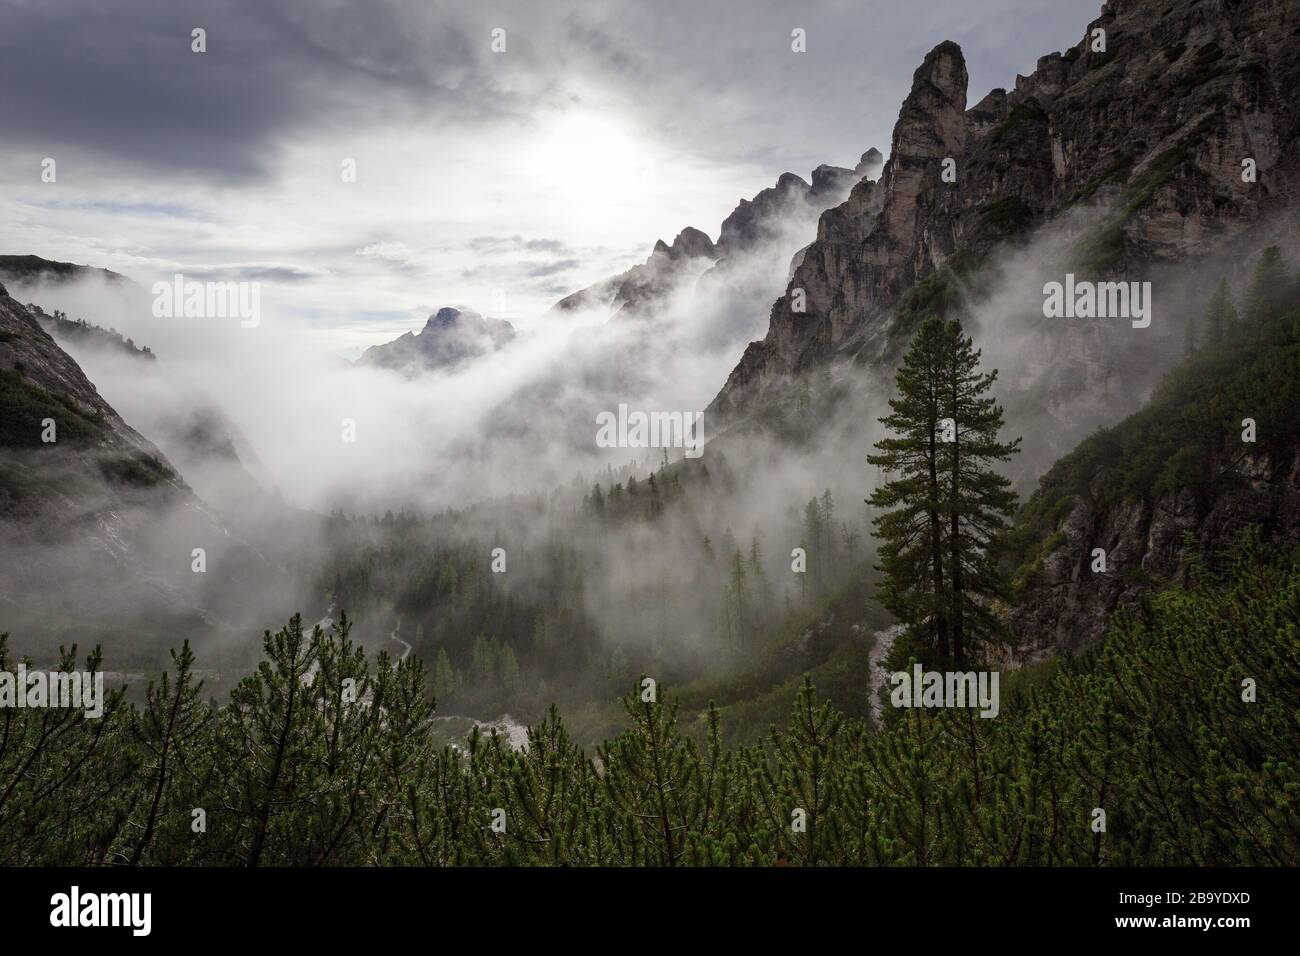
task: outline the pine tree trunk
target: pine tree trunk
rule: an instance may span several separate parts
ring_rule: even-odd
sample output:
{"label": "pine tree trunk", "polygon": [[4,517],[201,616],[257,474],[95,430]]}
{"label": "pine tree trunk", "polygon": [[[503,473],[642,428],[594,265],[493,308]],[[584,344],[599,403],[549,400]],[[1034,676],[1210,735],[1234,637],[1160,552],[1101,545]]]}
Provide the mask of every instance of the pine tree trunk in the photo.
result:
{"label": "pine tree trunk", "polygon": [[951,590],[952,612],[951,621],[953,648],[953,659],[958,666],[963,666],[965,662],[963,615],[964,600],[962,570],[962,555],[960,537],[960,517],[957,507],[960,497],[960,474],[961,458],[958,425],[956,420],[958,397],[958,381],[955,376],[953,381],[952,408],[954,430],[952,446],[951,501],[953,506],[950,518],[950,545],[952,564],[950,586]]}
{"label": "pine tree trunk", "polygon": [[931,531],[931,545],[935,603],[934,607],[936,634],[940,652],[945,660],[950,656],[949,636],[943,599],[944,590],[943,581],[943,560],[941,538],[942,529],[940,516],[937,509],[939,482],[937,470],[937,442],[935,424],[931,422],[929,428],[929,466],[930,500],[929,516]]}

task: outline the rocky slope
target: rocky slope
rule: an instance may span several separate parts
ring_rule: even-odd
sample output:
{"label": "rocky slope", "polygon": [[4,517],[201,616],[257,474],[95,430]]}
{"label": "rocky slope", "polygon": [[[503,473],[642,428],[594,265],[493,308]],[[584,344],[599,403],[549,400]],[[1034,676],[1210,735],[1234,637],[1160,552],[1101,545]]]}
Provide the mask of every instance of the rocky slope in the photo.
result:
{"label": "rocky slope", "polygon": [[[19,514],[32,504],[14,479],[14,470],[38,452],[76,475],[102,477],[106,491],[124,493],[136,487],[160,488],[181,494],[188,492],[182,480],[157,449],[122,420],[68,354],[59,347],[38,321],[0,285],[0,368],[5,390],[5,416],[0,448],[5,454],[9,480],[0,492],[0,516]],[[54,421],[53,441],[42,441],[48,421]]]}
{"label": "rocky slope", "polygon": [[1116,609],[1138,610],[1146,596],[1163,585],[1183,583],[1194,566],[1221,564],[1248,536],[1272,545],[1300,544],[1300,284],[1290,291],[1290,302],[1271,315],[1242,321],[1223,343],[1204,348],[1171,372],[1147,407],[1113,428],[1094,435],[1050,469],[1026,507],[1012,539],[1018,597],[1007,615],[1020,660],[1035,661],[1063,648],[1073,651],[1100,637]]}
{"label": "rocky slope", "polygon": [[[291,604],[291,584],[284,572],[243,539],[230,533],[219,516],[197,497],[161,451],[122,419],[76,362],[0,284],[0,630],[9,631],[21,651],[46,655],[57,642],[111,646],[123,665],[156,664],[186,636],[197,640],[236,637],[247,647],[247,636],[274,619],[260,614],[278,598]],[[207,568],[199,574],[192,565],[194,548],[203,548]]]}
{"label": "rocky slope", "polygon": [[[918,297],[942,308],[972,269],[1002,247],[1049,225],[1080,230],[1054,268],[1060,278],[1068,266],[1092,279],[1145,277],[1156,266],[1223,253],[1251,226],[1268,227],[1268,216],[1293,212],[1300,187],[1300,107],[1292,94],[1300,77],[1300,6],[1292,0],[1111,0],[1073,48],[1040,58],[1035,72],[967,107],[967,73],[961,49],[949,41],[932,49],[916,72],[893,133],[891,154],[878,183],[859,183],[844,203],[823,213],[817,236],[771,313],[767,335],[749,346],[709,410],[732,421],[803,373],[843,359],[877,362],[909,332]],[[1105,351],[1086,343],[1073,348],[1080,385],[1096,388],[1101,368],[1132,350],[1121,344]],[[1255,160],[1258,181],[1242,182],[1242,160]],[[797,311],[795,290],[803,290],[805,311]],[[956,179],[943,178],[946,160]]]}
{"label": "rocky slope", "polygon": [[[261,515],[278,493],[273,480],[238,427],[220,410],[210,397],[192,393],[167,375],[170,371],[147,345],[138,346],[128,337],[81,318],[72,319],[59,310],[48,312],[35,303],[27,303],[26,310],[85,374],[99,375],[116,386],[118,408],[128,408],[138,428],[184,476],[192,489],[226,518],[238,520],[252,507]],[[102,274],[115,277],[120,284],[131,285],[129,278],[71,263],[50,261],[33,256],[12,256],[0,260],[0,272],[4,262],[39,263],[38,272],[25,272],[25,287],[38,295],[55,285]],[[152,400],[134,401],[130,392],[122,393],[126,377],[132,386],[151,381],[174,400],[163,406]],[[141,367],[128,373],[114,362],[121,358],[141,361]],[[48,277],[31,285],[32,274]]]}
{"label": "rocky slope", "polygon": [[514,337],[514,328],[508,321],[486,318],[476,312],[450,307],[443,307],[430,316],[420,333],[407,332],[391,342],[371,347],[357,360],[357,364],[399,371],[412,375],[428,371],[451,369],[501,348]]}
{"label": "rocky slope", "polygon": [[103,348],[113,350],[119,354],[151,362],[157,358],[148,346],[137,347],[132,339],[123,336],[114,329],[107,329],[84,320],[69,319],[66,314],[58,310],[48,313],[39,306],[29,302],[26,307],[30,315],[38,321],[42,328],[63,345],[73,344],[88,348]]}

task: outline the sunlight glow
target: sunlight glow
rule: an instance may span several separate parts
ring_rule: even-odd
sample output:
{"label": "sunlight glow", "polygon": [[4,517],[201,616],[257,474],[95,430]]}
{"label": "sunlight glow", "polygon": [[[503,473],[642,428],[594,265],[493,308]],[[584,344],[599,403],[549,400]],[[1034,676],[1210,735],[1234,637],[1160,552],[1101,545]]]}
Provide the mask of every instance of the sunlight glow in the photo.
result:
{"label": "sunlight glow", "polygon": [[647,146],[637,140],[627,125],[607,114],[585,111],[564,113],[545,136],[535,157],[536,169],[546,188],[565,202],[580,205],[605,205],[616,201],[627,202],[630,197],[646,197],[650,192],[655,164]]}

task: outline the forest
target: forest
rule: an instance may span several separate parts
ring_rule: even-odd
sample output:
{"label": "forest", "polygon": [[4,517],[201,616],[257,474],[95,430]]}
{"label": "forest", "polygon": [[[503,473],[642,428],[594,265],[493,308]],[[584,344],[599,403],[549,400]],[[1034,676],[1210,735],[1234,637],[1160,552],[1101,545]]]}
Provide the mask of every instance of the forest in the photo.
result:
{"label": "forest", "polygon": [[[995,721],[956,709],[896,711],[879,725],[838,712],[805,680],[785,724],[751,747],[728,747],[713,707],[701,740],[682,732],[670,688],[643,677],[628,689],[623,730],[590,753],[573,743],[557,710],[529,729],[527,749],[513,751],[498,734],[472,734],[466,749],[432,744],[429,674],[418,657],[367,656],[351,639],[345,620],[329,633],[305,630],[298,617],[265,639],[264,659],[218,709],[204,702],[188,645],[139,707],[115,693],[100,721],[71,710],[3,710],[0,737],[0,863],[71,865],[1050,865],[1293,865],[1300,860],[1300,745],[1294,689],[1300,681],[1300,553],[1278,554],[1245,540],[1219,572],[1198,565],[1193,585],[1156,595],[1145,615],[1117,620],[1103,646],[1020,675]],[[0,669],[14,665],[0,641]]]}

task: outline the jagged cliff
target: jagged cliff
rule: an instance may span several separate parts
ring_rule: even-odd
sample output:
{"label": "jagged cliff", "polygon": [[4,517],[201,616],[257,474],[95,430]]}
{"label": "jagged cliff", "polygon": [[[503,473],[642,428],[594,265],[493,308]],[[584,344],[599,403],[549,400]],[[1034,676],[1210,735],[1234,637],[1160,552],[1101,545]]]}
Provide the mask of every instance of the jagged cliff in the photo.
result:
{"label": "jagged cliff", "polygon": [[813,225],[818,214],[837,203],[863,178],[878,176],[883,162],[878,149],[870,148],[853,169],[823,164],[812,171],[812,184],[792,172],[783,173],[773,186],[763,189],[749,199],[742,198],[734,210],[720,223],[716,245],[704,231],[688,225],[668,244],[659,239],[647,260],[618,275],[576,292],[559,301],[553,310],[562,313],[601,308],[612,316],[649,317],[676,292],[701,279],[707,284],[726,282],[726,274],[744,258],[767,244],[778,243],[788,234]]}
{"label": "jagged cliff", "polygon": [[[1137,277],[1158,264],[1217,254],[1246,228],[1270,215],[1294,210],[1300,176],[1297,154],[1300,108],[1292,92],[1300,78],[1300,5],[1291,0],[1111,0],[1073,48],[1040,58],[1035,72],[967,107],[967,75],[962,51],[950,41],[933,48],[916,72],[893,133],[891,154],[878,183],[859,183],[844,203],[825,212],[785,295],[772,306],[767,336],[750,344],[709,411],[731,421],[796,376],[840,358],[875,361],[911,329],[898,317],[914,292],[936,293],[947,275],[963,273],[997,247],[1085,207],[1095,212],[1066,260],[1092,277]],[[1255,161],[1257,180],[1243,182],[1244,159]],[[1102,365],[1110,356],[1091,354],[1090,362]]]}

